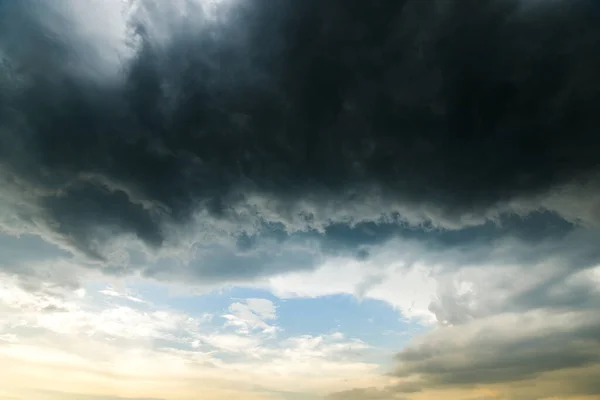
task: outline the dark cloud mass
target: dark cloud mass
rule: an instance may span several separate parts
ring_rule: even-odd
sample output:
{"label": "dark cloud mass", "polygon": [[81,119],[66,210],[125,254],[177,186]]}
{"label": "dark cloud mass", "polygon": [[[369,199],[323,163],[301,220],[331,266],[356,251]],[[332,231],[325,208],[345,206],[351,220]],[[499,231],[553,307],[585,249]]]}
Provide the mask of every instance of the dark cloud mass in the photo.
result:
{"label": "dark cloud mass", "polygon": [[[275,226],[284,233],[313,230],[328,249],[348,240],[359,258],[368,255],[365,245],[424,226],[442,232],[520,218],[534,211],[548,214],[569,230],[575,224],[596,222],[598,203],[580,200],[597,194],[599,105],[600,31],[597,2],[581,0],[569,2],[395,0],[391,1],[265,1],[236,2],[219,18],[209,15],[194,1],[176,3],[187,10],[183,17],[168,2],[140,1],[126,19],[125,52],[114,66],[113,41],[100,40],[66,11],[73,5],[65,0],[54,3],[26,0],[0,2],[0,166],[4,189],[3,206],[14,217],[2,221],[4,231],[35,230],[53,237],[52,241],[103,260],[103,245],[119,233],[132,234],[154,249],[178,241],[175,232],[194,218],[217,224],[231,221],[239,250],[249,249]],[[374,224],[381,235],[356,234],[355,224]],[[544,224],[528,235],[542,238],[556,223]],[[441,240],[462,242],[461,234],[448,233]],[[492,236],[502,235],[502,228],[491,227]]]}

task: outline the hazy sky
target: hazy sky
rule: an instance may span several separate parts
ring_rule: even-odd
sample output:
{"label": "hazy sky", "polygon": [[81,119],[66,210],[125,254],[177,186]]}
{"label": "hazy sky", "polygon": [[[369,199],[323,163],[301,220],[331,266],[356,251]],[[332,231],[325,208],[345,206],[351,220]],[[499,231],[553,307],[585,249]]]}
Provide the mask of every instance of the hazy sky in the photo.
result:
{"label": "hazy sky", "polygon": [[6,0],[0,2],[0,400],[432,400],[591,400],[600,398],[600,40],[600,2],[591,0]]}

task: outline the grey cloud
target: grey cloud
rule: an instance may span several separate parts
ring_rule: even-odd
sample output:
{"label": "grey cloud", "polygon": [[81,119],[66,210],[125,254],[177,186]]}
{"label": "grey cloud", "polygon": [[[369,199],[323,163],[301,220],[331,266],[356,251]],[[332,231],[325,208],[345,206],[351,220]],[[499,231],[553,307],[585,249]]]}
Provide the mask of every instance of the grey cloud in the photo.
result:
{"label": "grey cloud", "polygon": [[555,396],[592,396],[600,394],[591,376],[597,376],[600,366],[600,319],[597,311],[600,304],[600,264],[595,256],[589,259],[589,252],[596,253],[598,233],[592,230],[575,230],[559,240],[542,241],[535,245],[525,241],[497,242],[490,247],[475,247],[469,257],[454,251],[437,255],[426,254],[422,257],[426,264],[435,264],[445,259],[452,267],[437,269],[433,275],[438,284],[438,295],[430,305],[430,311],[435,315],[439,325],[432,332],[413,339],[396,357],[397,368],[392,374],[403,379],[410,379],[411,386],[390,386],[380,391],[409,395],[412,390],[441,390],[486,387],[498,393],[499,398],[530,400]]}
{"label": "grey cloud", "polygon": [[421,392],[423,389],[421,382],[415,381],[408,381],[404,382],[398,383],[387,389],[391,392],[410,393],[414,393]]}
{"label": "grey cloud", "polygon": [[357,399],[384,398],[388,399],[421,391],[452,389],[493,388],[499,398],[514,399],[538,399],[552,396],[583,395],[592,396],[600,394],[600,389],[592,377],[600,370],[600,320],[594,311],[557,313],[532,311],[524,313],[497,315],[449,328],[444,327],[416,339],[397,355],[398,366],[393,375],[412,380],[380,389],[364,390],[360,389],[332,394],[331,399],[344,398],[345,393],[352,393]]}
{"label": "grey cloud", "polygon": [[558,314],[530,312],[518,315],[499,315],[487,320],[477,321],[454,328],[444,328],[423,338],[398,354],[399,367],[395,373],[401,376],[419,374],[429,387],[442,386],[463,386],[527,380],[546,372],[600,364],[600,322],[595,313],[572,313]]}
{"label": "grey cloud", "polygon": [[[268,237],[274,225],[286,235],[312,233],[324,252],[353,249],[358,258],[367,256],[369,246],[399,234],[419,235],[436,229],[448,245],[461,245],[484,234],[503,236],[506,230],[489,227],[490,222],[547,209],[561,225],[549,234],[595,219],[596,201],[578,199],[574,192],[597,193],[597,114],[591,105],[597,103],[599,58],[593,56],[600,31],[590,20],[597,6],[586,0],[575,1],[560,9],[545,4],[523,9],[518,1],[444,2],[431,1],[323,2],[313,0],[274,5],[260,0],[246,2],[215,22],[189,1],[187,16],[177,21],[167,3],[140,1],[138,13],[114,25],[132,39],[122,66],[111,76],[93,72],[120,34],[110,35],[110,40],[81,34],[76,21],[66,19],[64,10],[76,6],[65,0],[54,6],[46,1],[1,2],[0,164],[8,198],[0,205],[16,218],[3,219],[4,230],[36,233],[76,253],[107,263],[108,244],[121,234],[133,235],[154,251],[177,246],[178,232],[198,216],[233,227],[221,235],[238,243],[240,253]],[[531,228],[522,232],[524,240],[535,240],[549,233],[531,221]],[[358,224],[372,235],[348,228]],[[233,263],[254,262],[243,257]]]}
{"label": "grey cloud", "polygon": [[396,393],[386,390],[382,390],[375,388],[368,388],[364,389],[353,389],[345,391],[334,393],[326,397],[331,400],[403,400],[403,397],[401,397]]}
{"label": "grey cloud", "polygon": [[57,259],[62,259],[68,257],[69,253],[45,241],[39,237],[34,235],[24,235],[17,237],[10,235],[0,235],[0,252],[2,255],[2,259],[0,262],[4,267],[9,269],[13,268],[17,268],[29,262],[42,259],[46,260]]}
{"label": "grey cloud", "polygon": [[414,390],[473,388],[481,386],[496,388],[502,399],[536,399],[554,395],[596,395],[600,393],[589,378],[600,369],[600,319],[597,311],[600,304],[600,283],[599,266],[575,270],[561,261],[550,258],[539,264],[493,265],[466,267],[438,277],[440,295],[429,307],[441,324],[431,332],[414,339],[396,355],[397,367],[392,374],[398,377],[411,379],[411,386],[390,386],[381,390],[393,393],[410,393]]}
{"label": "grey cloud", "polygon": [[[357,289],[359,295],[385,278],[389,257],[402,259],[408,268],[416,262],[439,266],[437,273],[452,273],[463,268],[491,268],[503,264],[515,264],[535,265],[544,262],[560,262],[570,265],[561,274],[580,271],[600,260],[595,230],[577,229],[557,218],[540,215],[539,221],[531,217],[454,231],[426,228],[422,229],[391,223],[362,223],[351,227],[338,224],[326,228],[325,232],[311,231],[288,233],[281,227],[254,227],[254,233],[237,236],[227,233],[231,225],[207,224],[198,232],[179,233],[179,241],[173,241],[156,252],[149,251],[130,237],[116,237],[99,248],[107,249],[102,262],[79,255],[74,256],[36,236],[27,235],[17,238],[7,235],[0,237],[0,247],[4,246],[7,250],[0,262],[0,269],[35,279],[65,279],[71,283],[73,276],[60,270],[73,271],[72,266],[84,267],[114,275],[124,275],[135,272],[160,280],[179,280],[211,285],[226,282],[247,282],[269,276],[315,269],[330,257],[357,258],[371,258],[382,265],[381,272],[374,271],[373,279]],[[443,312],[435,311],[436,304],[431,309],[442,318]],[[390,255],[381,258],[380,253],[390,253]],[[439,301],[444,301],[446,295],[442,294]]]}
{"label": "grey cloud", "polygon": [[[149,251],[130,237],[112,237],[109,231],[97,230],[94,239],[99,249],[96,254],[103,252],[102,262],[65,251],[33,235],[23,235],[20,239],[5,235],[0,243],[7,250],[0,264],[2,269],[28,276],[38,274],[35,269],[42,264],[47,268],[50,260],[67,262],[117,275],[140,271],[146,276],[162,280],[191,280],[208,284],[248,281],[292,271],[316,269],[327,257],[335,256],[364,258],[377,256],[383,247],[396,243],[398,253],[409,263],[416,261],[444,265],[451,270],[468,265],[485,265],[495,262],[521,262],[530,264],[559,255],[569,262],[574,269],[582,268],[598,259],[593,231],[580,229],[551,214],[537,213],[524,218],[516,217],[506,218],[479,226],[450,231],[428,227],[417,228],[398,222],[359,223],[353,226],[334,223],[320,232],[316,230],[288,233],[283,225],[253,225],[242,219],[224,224],[206,216],[192,223],[194,229],[187,233],[179,229],[166,245],[156,251]],[[247,226],[247,232],[239,235],[233,233],[240,226]],[[90,214],[84,203],[78,206],[84,216]],[[107,237],[108,244],[98,241],[101,236]]]}
{"label": "grey cloud", "polygon": [[358,298],[363,298],[368,291],[381,283],[385,280],[385,275],[372,275],[367,277],[356,287],[355,292],[355,296]]}
{"label": "grey cloud", "polygon": [[[594,278],[599,263],[585,263],[584,267],[574,268],[572,263],[577,261],[581,253],[585,252],[585,247],[575,247],[573,257],[565,257],[566,253],[560,248],[561,242],[549,246],[559,246],[558,252],[553,253],[547,248],[532,248],[530,252],[547,252],[544,257],[533,263],[523,263],[516,259],[502,257],[489,259],[488,263],[474,264],[438,276],[438,297],[430,304],[430,309],[436,316],[439,322],[451,325],[458,325],[476,319],[484,318],[505,312],[526,312],[532,310],[545,310],[553,312],[562,312],[570,310],[592,310],[600,306],[600,298],[597,279]],[[506,250],[518,252],[518,248],[510,247]]]}

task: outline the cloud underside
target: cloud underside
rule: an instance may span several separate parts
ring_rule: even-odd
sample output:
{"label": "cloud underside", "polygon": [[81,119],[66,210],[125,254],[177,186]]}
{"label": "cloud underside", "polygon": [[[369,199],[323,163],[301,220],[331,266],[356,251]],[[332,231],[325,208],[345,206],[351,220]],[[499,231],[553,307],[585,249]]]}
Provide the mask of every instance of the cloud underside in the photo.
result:
{"label": "cloud underside", "polygon": [[[600,60],[592,56],[600,28],[579,29],[589,14],[589,2],[577,1],[565,12],[549,6],[526,7],[518,1],[494,2],[385,1],[372,5],[312,1],[277,6],[261,1],[229,5],[219,18],[211,18],[196,1],[185,1],[172,5],[150,2],[112,3],[111,24],[104,31],[84,13],[67,0],[34,6],[35,1],[2,2],[1,54],[2,58],[1,132],[2,230],[8,233],[36,233],[70,251],[106,263],[117,236],[126,235],[157,251],[202,243],[232,243],[244,249],[259,246],[265,239],[284,240],[295,233],[312,234],[317,242],[331,240],[356,248],[414,228],[444,231],[475,227],[541,211],[574,224],[598,222],[596,133],[596,70]],[[388,224],[387,232],[357,241],[339,236],[340,228],[361,224]],[[269,274],[255,263],[256,275]]]}
{"label": "cloud underside", "polygon": [[[440,326],[416,339],[397,355],[393,385],[331,394],[336,399],[420,398],[430,391],[470,390],[503,399],[535,399],[554,396],[599,395],[600,389],[589,376],[600,370],[599,288],[600,166],[598,162],[600,83],[598,4],[590,0],[535,2],[512,0],[451,1],[425,0],[250,2],[227,1],[210,10],[199,1],[91,1],[85,11],[76,0],[0,2],[0,270],[18,280],[21,288],[32,293],[49,282],[74,291],[85,274],[99,271],[114,276],[136,275],[196,285],[253,284],[285,297],[346,293],[388,301],[407,316],[430,317]],[[231,328],[276,332],[263,305],[238,303],[227,316]],[[411,289],[407,283],[415,271],[425,271],[424,293],[415,306],[396,288]]]}

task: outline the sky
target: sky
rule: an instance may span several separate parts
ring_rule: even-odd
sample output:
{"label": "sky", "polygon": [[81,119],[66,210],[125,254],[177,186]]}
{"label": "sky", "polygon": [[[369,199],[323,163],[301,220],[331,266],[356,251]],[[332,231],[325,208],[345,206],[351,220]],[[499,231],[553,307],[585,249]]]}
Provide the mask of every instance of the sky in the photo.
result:
{"label": "sky", "polygon": [[0,0],[0,400],[432,400],[600,400],[600,138],[600,51],[600,3],[593,0],[163,0]]}

